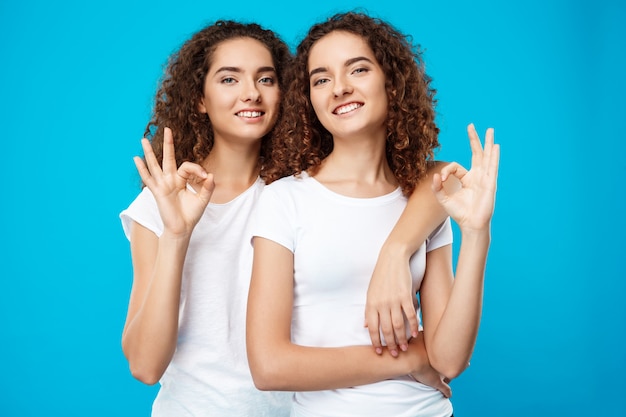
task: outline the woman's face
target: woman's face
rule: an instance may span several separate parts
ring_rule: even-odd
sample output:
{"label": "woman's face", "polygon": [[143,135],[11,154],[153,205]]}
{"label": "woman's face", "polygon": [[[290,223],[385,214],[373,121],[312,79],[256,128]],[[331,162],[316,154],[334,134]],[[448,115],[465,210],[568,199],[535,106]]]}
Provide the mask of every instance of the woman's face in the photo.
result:
{"label": "woman's face", "polygon": [[308,66],[310,85],[310,99],[315,112],[322,125],[332,134],[335,139],[357,135],[384,136],[386,131],[385,124],[388,108],[388,103],[385,85],[385,75],[369,46],[362,37],[348,32],[334,31],[317,41],[311,49],[308,61]]}
{"label": "woman's face", "polygon": [[258,141],[272,129],[277,119],[280,97],[279,85],[275,68],[270,52],[266,46],[257,40],[249,38],[237,38],[221,42],[213,53],[212,61],[205,80],[202,99],[199,104],[200,112],[207,113],[213,126],[215,141],[223,140],[246,143]]}

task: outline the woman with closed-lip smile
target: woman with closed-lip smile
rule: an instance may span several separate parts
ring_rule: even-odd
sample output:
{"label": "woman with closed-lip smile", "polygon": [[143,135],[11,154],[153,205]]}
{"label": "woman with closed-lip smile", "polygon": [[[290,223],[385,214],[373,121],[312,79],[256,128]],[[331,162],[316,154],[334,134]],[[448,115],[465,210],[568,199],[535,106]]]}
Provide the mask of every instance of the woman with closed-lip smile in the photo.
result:
{"label": "woman with closed-lip smile", "polygon": [[261,393],[253,385],[245,355],[245,307],[252,257],[249,241],[248,219],[264,186],[260,157],[265,154],[268,140],[279,114],[281,82],[291,57],[287,46],[274,33],[254,24],[218,21],[193,35],[172,58],[156,96],[153,118],[147,126],[143,145],[145,160],[134,159],[146,187],[121,215],[124,231],[130,239],[134,276],[122,343],[132,374],[142,382],[162,384],[152,407],[152,416],[167,417],[230,415],[274,417],[288,415],[289,393]]}

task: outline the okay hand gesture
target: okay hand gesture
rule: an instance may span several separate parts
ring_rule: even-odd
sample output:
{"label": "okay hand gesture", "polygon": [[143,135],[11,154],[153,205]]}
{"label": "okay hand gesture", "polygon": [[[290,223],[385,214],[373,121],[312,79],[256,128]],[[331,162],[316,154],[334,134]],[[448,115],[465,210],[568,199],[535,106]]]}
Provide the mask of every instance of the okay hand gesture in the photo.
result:
{"label": "okay hand gesture", "polygon": [[[479,231],[489,226],[494,209],[500,150],[499,144],[494,144],[494,131],[491,127],[486,133],[484,149],[472,123],[468,127],[468,134],[472,151],[471,169],[468,171],[457,163],[452,163],[441,169],[441,175],[435,174],[433,180],[433,189],[440,203],[459,226],[462,231]],[[451,176],[455,177],[460,181],[461,187],[456,191],[447,191],[443,185]]]}
{"label": "okay hand gesture", "polygon": [[[210,200],[215,186],[212,174],[208,174],[200,165],[185,161],[177,170],[172,135],[170,128],[164,128],[163,160],[162,169],[159,164],[149,141],[144,138],[142,144],[146,163],[139,156],[133,159],[144,184],[150,189],[156,200],[164,225],[165,232],[175,235],[189,235],[202,215]],[[199,188],[198,193],[187,185],[196,184]]]}

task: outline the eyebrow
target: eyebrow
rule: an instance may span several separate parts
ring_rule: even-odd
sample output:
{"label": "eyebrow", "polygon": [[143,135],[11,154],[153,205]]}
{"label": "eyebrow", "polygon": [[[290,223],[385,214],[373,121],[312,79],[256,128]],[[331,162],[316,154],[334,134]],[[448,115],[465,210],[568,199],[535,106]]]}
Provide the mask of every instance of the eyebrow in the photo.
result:
{"label": "eyebrow", "polygon": [[[372,64],[373,64],[372,60],[366,57],[362,56],[358,56],[347,60],[343,66],[347,67],[357,62],[362,61],[366,61]],[[309,76],[309,78],[318,73],[324,72],[327,71],[327,67],[319,67],[310,71]]]}
{"label": "eyebrow", "polygon": [[[231,72],[240,73],[244,71],[242,69],[238,67],[233,67],[225,66],[218,69],[217,69],[215,73],[217,74],[221,72]],[[259,67],[257,70],[257,73],[270,72],[276,72],[275,68],[271,66],[267,66],[263,67]]]}

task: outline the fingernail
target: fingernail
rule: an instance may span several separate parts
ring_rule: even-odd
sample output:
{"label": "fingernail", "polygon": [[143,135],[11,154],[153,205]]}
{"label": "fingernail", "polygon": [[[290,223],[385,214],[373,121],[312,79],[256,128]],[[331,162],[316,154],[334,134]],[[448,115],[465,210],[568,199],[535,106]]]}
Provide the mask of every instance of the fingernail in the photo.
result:
{"label": "fingernail", "polygon": [[398,355],[398,354],[397,350],[393,349],[391,350],[391,354],[393,357],[397,357]]}
{"label": "fingernail", "polygon": [[409,347],[405,344],[402,344],[400,347],[400,349],[404,352],[406,352],[408,348]]}
{"label": "fingernail", "polygon": [[378,355],[382,354],[382,348],[376,348],[375,350],[377,354],[380,354]]}

